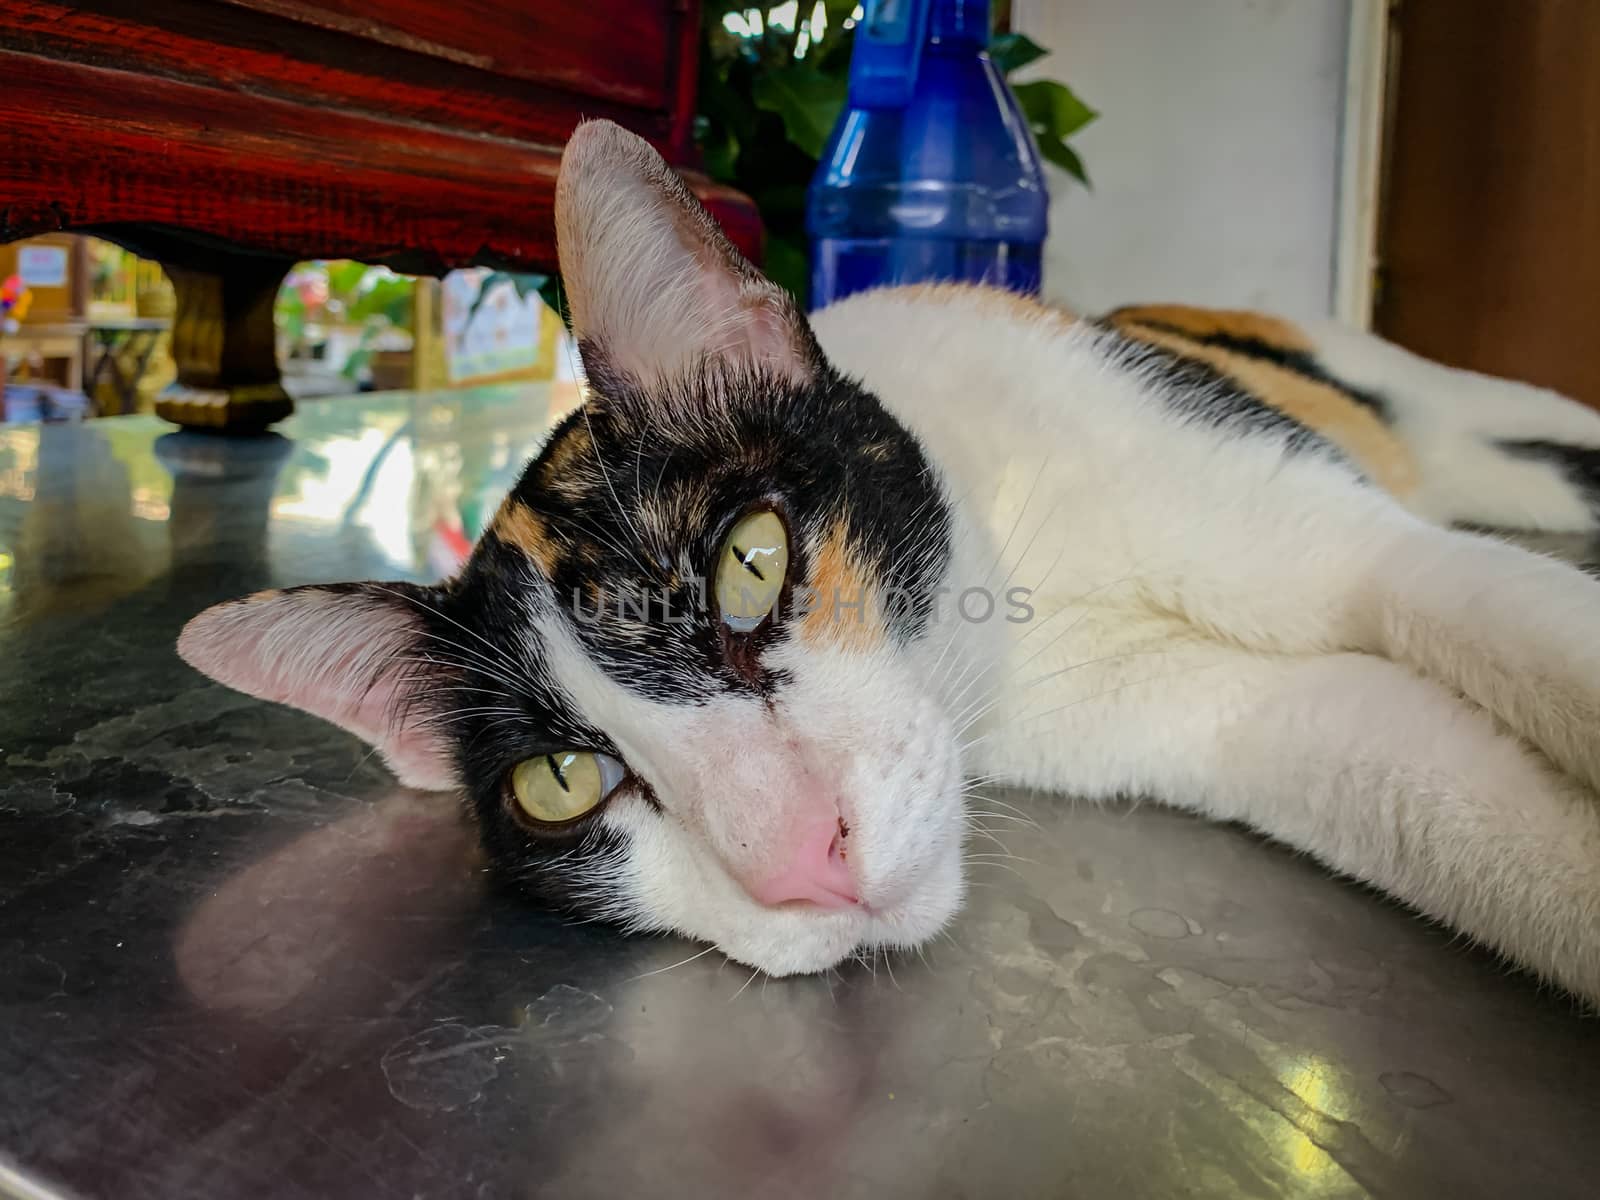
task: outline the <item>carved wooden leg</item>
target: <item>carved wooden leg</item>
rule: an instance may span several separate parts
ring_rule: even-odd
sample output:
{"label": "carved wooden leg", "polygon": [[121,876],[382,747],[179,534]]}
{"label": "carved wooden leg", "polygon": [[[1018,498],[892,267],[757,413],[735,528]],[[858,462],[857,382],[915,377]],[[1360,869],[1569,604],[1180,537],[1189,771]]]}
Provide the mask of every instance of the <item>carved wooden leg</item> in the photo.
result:
{"label": "carved wooden leg", "polygon": [[177,366],[177,380],[156,399],[157,414],[184,427],[228,433],[254,433],[292,413],[294,405],[282,385],[276,358],[273,313],[276,292],[291,263],[218,252],[201,268],[162,262],[174,286],[177,301],[170,349]]}

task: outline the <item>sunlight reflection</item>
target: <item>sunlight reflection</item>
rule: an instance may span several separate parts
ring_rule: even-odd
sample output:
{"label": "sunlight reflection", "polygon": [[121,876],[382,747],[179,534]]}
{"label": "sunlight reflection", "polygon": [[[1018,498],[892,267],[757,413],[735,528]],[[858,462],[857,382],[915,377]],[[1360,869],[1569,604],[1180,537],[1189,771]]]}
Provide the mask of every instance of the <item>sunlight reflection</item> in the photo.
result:
{"label": "sunlight reflection", "polygon": [[[1334,1119],[1344,1119],[1346,1104],[1340,1090],[1336,1071],[1332,1064],[1314,1055],[1304,1055],[1291,1060],[1278,1074],[1282,1084],[1317,1115]],[[1285,1121],[1282,1125],[1284,1145],[1292,1171],[1310,1181],[1321,1181],[1328,1173],[1340,1171],[1338,1163],[1293,1123]]]}
{"label": "sunlight reflection", "polygon": [[375,475],[365,502],[351,515],[352,521],[371,532],[374,546],[391,562],[398,566],[411,566],[415,560],[411,533],[413,492],[416,475],[411,439],[405,438],[394,445]]}
{"label": "sunlight reflection", "polygon": [[0,496],[30,502],[34,497],[34,475],[37,464],[39,437],[36,429],[24,429],[0,433]]}

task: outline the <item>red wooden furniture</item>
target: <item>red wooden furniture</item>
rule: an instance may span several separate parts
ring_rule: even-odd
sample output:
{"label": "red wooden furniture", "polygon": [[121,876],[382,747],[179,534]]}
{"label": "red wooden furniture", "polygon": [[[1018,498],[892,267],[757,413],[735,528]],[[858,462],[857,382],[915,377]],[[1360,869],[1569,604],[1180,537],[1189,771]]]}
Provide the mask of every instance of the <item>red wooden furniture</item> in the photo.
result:
{"label": "red wooden furniture", "polygon": [[[57,228],[93,232],[163,262],[178,291],[173,346],[179,381],[158,411],[181,424],[231,430],[258,428],[292,411],[278,378],[271,326],[272,297],[289,265],[306,258],[356,258],[425,274],[474,263],[547,272],[556,266],[551,206],[560,147],[581,116],[608,116],[647,137],[674,163],[691,164],[698,14],[696,0],[97,0],[85,3],[9,0],[0,9],[0,242]],[[691,184],[746,253],[759,254],[760,224],[748,199],[686,170]]]}

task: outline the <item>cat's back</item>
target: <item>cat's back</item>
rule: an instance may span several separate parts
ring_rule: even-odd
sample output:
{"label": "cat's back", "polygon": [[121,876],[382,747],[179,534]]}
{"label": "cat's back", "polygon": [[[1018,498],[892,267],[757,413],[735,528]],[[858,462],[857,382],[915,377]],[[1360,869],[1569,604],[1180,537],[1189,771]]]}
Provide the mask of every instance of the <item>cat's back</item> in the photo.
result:
{"label": "cat's back", "polygon": [[1193,371],[1200,379],[1213,374],[1229,383],[1231,389],[1309,429],[1340,448],[1372,481],[1401,497],[1416,485],[1416,467],[1410,450],[1394,429],[1394,416],[1388,396],[1377,389],[1362,386],[1330,366],[1317,337],[1311,331],[1285,319],[1246,310],[1216,309],[1174,304],[1125,305],[1104,315],[1098,322],[1134,345],[1146,349],[1169,370]]}
{"label": "cat's back", "polygon": [[904,423],[928,442],[947,466],[951,458],[1004,460],[1054,444],[1091,453],[1087,443],[1108,430],[1105,413],[1118,411],[1127,422],[1160,418],[1137,382],[1106,371],[1105,331],[1067,311],[1000,290],[951,283],[884,288],[857,293],[811,316],[812,327],[828,359],[845,374],[860,380]]}
{"label": "cat's back", "polygon": [[947,419],[982,420],[1001,440],[1050,439],[1053,432],[1076,441],[1101,430],[1115,436],[1163,436],[1174,423],[1201,425],[1230,438],[1312,431],[1341,449],[1368,477],[1398,496],[1416,484],[1413,456],[1393,428],[1392,414],[1380,392],[1350,383],[1325,365],[1314,334],[1288,321],[1252,312],[1179,305],[1129,305],[1094,319],[993,288],[938,284],[883,289],[854,296],[817,314],[812,321],[824,349],[841,369],[864,380],[913,426]]}

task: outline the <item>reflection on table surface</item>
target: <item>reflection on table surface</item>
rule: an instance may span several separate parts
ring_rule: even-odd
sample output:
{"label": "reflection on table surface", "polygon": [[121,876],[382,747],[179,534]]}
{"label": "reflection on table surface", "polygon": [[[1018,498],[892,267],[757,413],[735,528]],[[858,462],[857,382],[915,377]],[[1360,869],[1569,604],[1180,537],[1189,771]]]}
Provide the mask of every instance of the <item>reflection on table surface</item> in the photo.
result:
{"label": "reflection on table surface", "polygon": [[204,604],[267,586],[365,576],[430,579],[451,570],[572,394],[535,386],[449,395],[382,395],[309,404],[276,435],[236,442],[178,434],[145,417],[0,430],[0,1151],[0,1195],[24,1178],[50,1194],[129,1197],[874,1196],[1589,1196],[1600,1157],[1590,1134],[1600,1114],[1600,1023],[1382,900],[1248,835],[1147,806],[1103,807],[1011,794],[1039,823],[1004,836],[1021,860],[978,872],[971,902],[946,939],[918,953],[801,980],[762,980],[693,944],[568,926],[487,888],[473,839],[453,799],[402,790],[351,739],[304,716],[262,705],[200,680],[171,653],[177,628]]}

